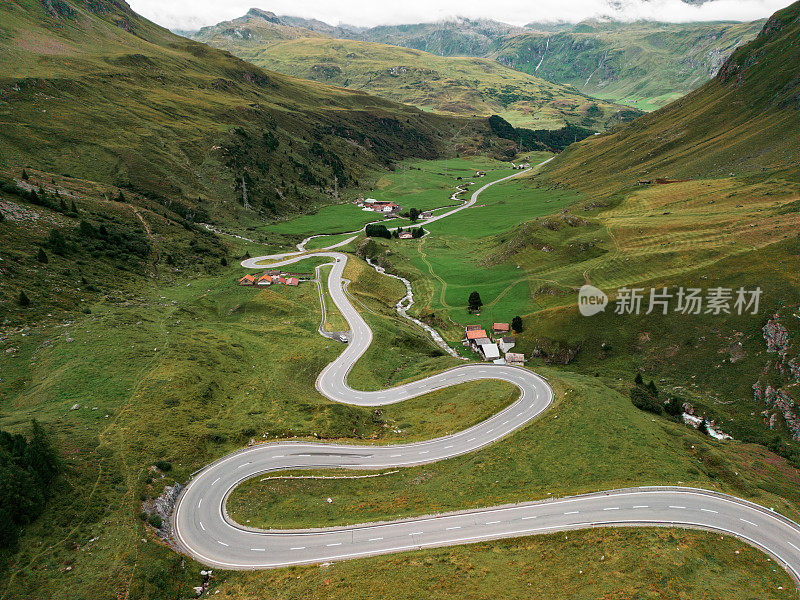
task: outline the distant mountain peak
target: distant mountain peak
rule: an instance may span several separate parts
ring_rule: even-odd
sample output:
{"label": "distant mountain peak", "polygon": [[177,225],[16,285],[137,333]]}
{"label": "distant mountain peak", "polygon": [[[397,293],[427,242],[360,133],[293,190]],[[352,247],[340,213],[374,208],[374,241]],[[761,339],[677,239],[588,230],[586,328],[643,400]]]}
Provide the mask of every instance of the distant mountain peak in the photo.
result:
{"label": "distant mountain peak", "polygon": [[281,24],[281,21],[275,13],[261,9],[257,8],[251,8],[245,16],[252,18],[260,18],[273,23],[277,24]]}

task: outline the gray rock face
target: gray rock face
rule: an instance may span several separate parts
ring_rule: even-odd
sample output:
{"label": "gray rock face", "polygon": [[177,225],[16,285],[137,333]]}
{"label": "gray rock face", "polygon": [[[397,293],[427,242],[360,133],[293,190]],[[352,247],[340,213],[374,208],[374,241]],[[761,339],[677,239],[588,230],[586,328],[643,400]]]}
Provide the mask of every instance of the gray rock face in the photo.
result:
{"label": "gray rock face", "polygon": [[773,431],[777,425],[777,415],[780,414],[783,418],[791,434],[792,439],[796,441],[800,441],[800,419],[795,412],[796,408],[796,404],[788,393],[780,389],[776,389],[769,385],[764,386],[760,380],[753,385],[754,395],[756,401],[762,402],[770,409],[775,412],[766,411],[765,418],[767,419],[769,428]]}
{"label": "gray rock face", "polygon": [[782,360],[785,358],[789,348],[789,337],[787,329],[779,322],[776,315],[773,319],[770,319],[762,329],[767,345],[767,351],[771,353],[778,353]]}
{"label": "gray rock face", "polygon": [[143,510],[147,515],[158,514],[161,518],[161,528],[157,530],[158,537],[165,540],[169,539],[171,535],[171,530],[170,517],[176,501],[183,488],[178,482],[173,485],[165,487],[161,495],[154,499],[143,503]]}
{"label": "gray rock face", "polygon": [[779,355],[777,359],[768,361],[759,379],[753,386],[755,401],[764,403],[768,409],[762,413],[770,430],[774,430],[779,426],[778,415],[782,417],[794,440],[800,441],[800,418],[797,405],[785,387],[789,384],[800,380],[800,361],[798,357],[788,358],[789,353],[792,349],[791,341],[788,330],[779,320],[780,315],[776,313],[764,326],[762,330],[768,352]]}

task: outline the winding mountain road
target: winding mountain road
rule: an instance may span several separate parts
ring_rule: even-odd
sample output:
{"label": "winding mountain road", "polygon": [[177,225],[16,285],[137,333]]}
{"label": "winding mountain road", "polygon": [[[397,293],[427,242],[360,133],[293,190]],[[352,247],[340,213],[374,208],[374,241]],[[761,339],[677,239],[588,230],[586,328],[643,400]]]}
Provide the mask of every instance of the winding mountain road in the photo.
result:
{"label": "winding mountain road", "polygon": [[[455,434],[423,442],[397,445],[348,445],[302,442],[278,442],[251,447],[221,458],[195,475],[180,495],[172,519],[175,540],[184,551],[206,565],[228,569],[262,569],[323,562],[432,547],[599,526],[681,526],[709,530],[737,536],[772,556],[800,584],[800,525],[768,509],[741,499],[710,491],[677,487],[637,488],[606,491],[579,496],[363,525],[294,531],[249,529],[232,521],[224,510],[228,495],[240,482],[259,474],[299,468],[337,468],[368,469],[408,466],[430,463],[471,452],[496,441],[528,424],[550,406],[554,395],[546,380],[525,368],[482,363],[459,366],[424,379],[380,391],[359,391],[347,384],[348,373],[372,342],[372,331],[347,298],[341,281],[348,255],[324,249],[313,253],[290,253],[244,260],[243,267],[264,268],[257,263],[272,259],[271,267],[286,265],[315,256],[328,257],[334,262],[327,282],[331,298],[351,327],[352,339],[340,356],[323,369],[316,382],[318,391],[332,401],[362,406],[377,406],[398,402],[457,384],[482,379],[504,380],[518,386],[521,395],[513,404],[483,422]],[[499,180],[483,187],[472,196],[472,204],[480,192]]]}

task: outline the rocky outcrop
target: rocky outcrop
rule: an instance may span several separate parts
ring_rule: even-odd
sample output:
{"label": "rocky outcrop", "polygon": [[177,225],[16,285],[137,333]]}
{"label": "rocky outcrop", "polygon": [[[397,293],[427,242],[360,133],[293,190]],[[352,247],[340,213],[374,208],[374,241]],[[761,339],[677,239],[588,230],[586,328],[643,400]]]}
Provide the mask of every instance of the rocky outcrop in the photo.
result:
{"label": "rocky outcrop", "polygon": [[161,519],[161,527],[156,530],[158,537],[164,540],[168,540],[171,535],[171,528],[170,517],[176,501],[182,490],[182,486],[177,481],[174,485],[165,487],[161,495],[154,499],[143,502],[142,508],[144,512],[148,517],[156,513]]}
{"label": "rocky outcrop", "polygon": [[755,400],[764,402],[768,408],[765,415],[770,429],[774,429],[778,423],[776,417],[779,413],[783,418],[791,434],[792,439],[800,442],[800,417],[797,416],[795,403],[788,393],[780,389],[776,389],[769,385],[764,386],[760,380],[753,385]]}
{"label": "rocky outcrop", "polygon": [[789,335],[787,329],[778,320],[778,314],[771,318],[762,329],[765,340],[767,344],[767,351],[771,353],[778,353],[782,360],[784,360],[789,348]]}
{"label": "rocky outcrop", "polygon": [[788,358],[794,352],[789,332],[786,326],[780,322],[780,314],[776,313],[764,326],[762,330],[768,353],[777,354],[777,358],[767,362],[758,381],[753,386],[754,398],[757,402],[765,404],[767,408],[761,413],[764,418],[765,424],[770,430],[776,430],[779,426],[779,416],[783,419],[793,440],[800,441],[800,411],[794,400],[786,388],[800,381],[800,359],[796,357]]}

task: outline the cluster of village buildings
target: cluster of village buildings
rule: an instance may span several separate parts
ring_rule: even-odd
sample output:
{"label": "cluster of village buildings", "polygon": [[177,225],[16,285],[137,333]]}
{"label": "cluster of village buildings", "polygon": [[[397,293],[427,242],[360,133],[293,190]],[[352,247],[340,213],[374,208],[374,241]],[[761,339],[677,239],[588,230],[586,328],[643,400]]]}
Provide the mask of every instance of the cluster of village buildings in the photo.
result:
{"label": "cluster of village buildings", "polygon": [[401,207],[394,202],[388,201],[381,201],[370,198],[365,199],[359,198],[356,203],[362,210],[376,212],[390,216],[397,216],[401,209]]}
{"label": "cluster of village buildings", "polygon": [[[382,201],[371,198],[358,198],[355,202],[358,207],[365,211],[377,212],[388,217],[398,217],[401,210],[401,207],[394,202],[388,201]],[[419,214],[419,218],[424,219],[430,218],[432,215],[432,211],[424,211]]]}
{"label": "cluster of village buildings", "polygon": [[480,325],[466,325],[466,337],[463,341],[463,345],[471,348],[482,356],[484,360],[500,364],[524,366],[525,359],[523,354],[510,352],[517,342],[510,332],[510,325],[506,323],[493,323],[491,338]]}
{"label": "cluster of village buildings", "polygon": [[286,273],[272,270],[274,271],[268,271],[259,276],[248,274],[238,280],[239,285],[248,286],[268,286],[277,284],[281,285],[298,286],[301,280],[305,280],[310,278],[309,274],[303,273]]}

